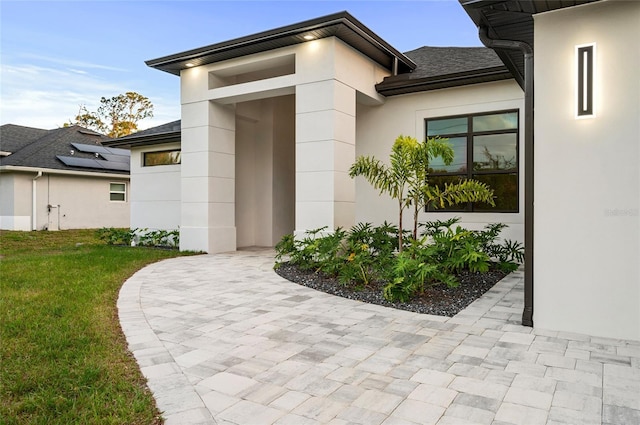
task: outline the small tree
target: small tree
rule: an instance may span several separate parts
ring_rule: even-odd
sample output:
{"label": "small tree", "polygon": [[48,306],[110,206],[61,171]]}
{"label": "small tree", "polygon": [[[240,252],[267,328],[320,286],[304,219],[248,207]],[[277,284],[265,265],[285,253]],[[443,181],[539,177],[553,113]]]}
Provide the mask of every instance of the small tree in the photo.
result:
{"label": "small tree", "polygon": [[153,105],[148,98],[135,92],[128,92],[109,98],[101,97],[100,104],[96,112],[91,112],[82,104],[79,111],[71,125],[79,125],[107,135],[114,138],[122,137],[137,131],[138,127],[138,122],[146,118],[153,117]]}
{"label": "small tree", "polygon": [[435,208],[441,208],[463,202],[484,202],[494,206],[493,191],[486,184],[473,180],[462,180],[455,183],[445,184],[444,189],[429,184],[427,174],[430,161],[439,156],[447,166],[454,160],[454,151],[450,144],[444,139],[430,138],[422,144],[412,137],[400,135],[393,144],[389,160],[389,165],[384,164],[374,157],[364,156],[358,157],[349,170],[350,177],[362,176],[376,189],[383,193],[387,193],[398,202],[399,218],[398,246],[401,253],[403,246],[403,214],[405,209],[413,205],[413,238],[417,240],[418,217],[419,211],[427,206]]}
{"label": "small tree", "polygon": [[399,213],[398,224],[398,249],[402,252],[403,244],[403,213],[406,206],[406,197],[405,192],[410,181],[411,177],[411,171],[413,160],[410,147],[402,135],[396,141],[392,147],[392,151],[390,155],[390,165],[388,166],[377,159],[373,157],[365,156],[358,157],[355,163],[350,167],[349,174],[352,178],[358,176],[362,176],[376,189],[380,190],[380,193],[388,193],[392,198],[397,200]]}

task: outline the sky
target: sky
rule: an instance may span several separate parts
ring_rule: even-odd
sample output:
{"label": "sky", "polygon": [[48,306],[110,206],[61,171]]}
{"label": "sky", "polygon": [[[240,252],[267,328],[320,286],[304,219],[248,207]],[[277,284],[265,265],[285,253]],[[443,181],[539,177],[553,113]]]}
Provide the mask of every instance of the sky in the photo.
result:
{"label": "sky", "polygon": [[141,122],[138,126],[142,129],[180,119],[179,77],[146,66],[145,61],[217,43],[346,10],[383,39],[400,51],[405,52],[424,46],[480,46],[476,28],[456,0],[370,1],[211,1],[207,0],[193,1],[22,1],[0,0],[0,124],[15,124],[46,129],[58,128],[74,118],[82,104],[92,111],[97,109],[101,97],[111,97],[129,91],[137,92],[149,98],[154,105],[154,117]]}

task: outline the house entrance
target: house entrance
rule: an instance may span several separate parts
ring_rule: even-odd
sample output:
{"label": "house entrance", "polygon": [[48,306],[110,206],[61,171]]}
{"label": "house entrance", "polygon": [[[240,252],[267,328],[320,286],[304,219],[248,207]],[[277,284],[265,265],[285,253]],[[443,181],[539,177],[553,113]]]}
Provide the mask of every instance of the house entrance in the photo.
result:
{"label": "house entrance", "polygon": [[283,96],[239,103],[236,106],[235,220],[236,228],[236,242],[238,247],[261,246],[273,247],[285,234],[293,233],[295,225],[295,95]]}

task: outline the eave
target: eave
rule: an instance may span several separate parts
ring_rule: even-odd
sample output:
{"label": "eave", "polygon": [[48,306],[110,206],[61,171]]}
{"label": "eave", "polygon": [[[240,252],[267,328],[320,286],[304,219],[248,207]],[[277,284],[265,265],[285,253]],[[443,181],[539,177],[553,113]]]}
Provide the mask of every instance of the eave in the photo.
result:
{"label": "eave", "polygon": [[151,60],[144,62],[149,66],[176,75],[180,75],[180,71],[188,68],[187,63],[191,66],[200,66],[303,43],[308,42],[304,37],[311,36],[315,39],[330,37],[336,37],[389,70],[400,73],[412,71],[417,65],[382,39],[346,11],[287,26],[227,41]]}
{"label": "eave", "polygon": [[[487,28],[489,37],[493,39],[521,41],[534,48],[533,23],[533,15],[541,13],[585,4],[601,0],[557,0],[549,1],[513,0],[459,0],[466,12],[478,28],[483,27]],[[495,51],[521,87],[524,87],[524,58],[521,52],[514,50],[497,50]]]}
{"label": "eave", "polygon": [[107,142],[103,142],[104,146],[129,149],[139,147],[172,143],[180,143],[181,137],[181,131],[171,131],[173,132],[160,133],[135,137],[135,135],[118,139],[114,139]]}
{"label": "eave", "polygon": [[407,79],[378,83],[375,89],[381,94],[387,96],[391,96],[462,86],[474,84],[513,79],[512,75],[505,66],[496,67],[431,77],[418,79]]}
{"label": "eave", "polygon": [[111,173],[70,170],[55,169],[40,167],[19,166],[9,165],[0,166],[0,173],[22,172],[29,173],[35,173],[40,172],[48,174],[65,175],[106,178],[117,179],[124,179],[129,180],[130,176],[129,172],[109,172]]}

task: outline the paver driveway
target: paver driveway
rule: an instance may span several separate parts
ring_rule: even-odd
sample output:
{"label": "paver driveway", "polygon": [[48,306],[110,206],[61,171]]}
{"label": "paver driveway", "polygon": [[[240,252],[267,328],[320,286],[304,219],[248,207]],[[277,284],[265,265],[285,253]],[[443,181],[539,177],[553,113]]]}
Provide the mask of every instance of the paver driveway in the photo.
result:
{"label": "paver driveway", "polygon": [[148,266],[129,279],[122,288],[118,304],[121,323],[128,342],[169,425],[174,424],[461,424],[640,424],[640,343],[531,329],[518,325],[522,309],[522,272],[515,272],[454,318],[416,314],[335,297],[283,280],[272,271],[273,252],[266,249],[223,254],[176,258]]}

